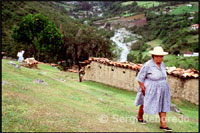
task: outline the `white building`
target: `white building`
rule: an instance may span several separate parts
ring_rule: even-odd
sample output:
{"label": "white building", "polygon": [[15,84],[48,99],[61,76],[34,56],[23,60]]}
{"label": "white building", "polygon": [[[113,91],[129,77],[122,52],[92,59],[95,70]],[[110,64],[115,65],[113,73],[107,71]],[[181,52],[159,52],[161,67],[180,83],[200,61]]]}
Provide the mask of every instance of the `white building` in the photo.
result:
{"label": "white building", "polygon": [[193,15],[192,17],[187,18],[190,20],[194,19]]}
{"label": "white building", "polygon": [[192,53],[193,52],[189,53],[187,53],[187,52],[182,55],[185,57],[190,57],[195,56],[199,56],[199,53],[196,52]]}
{"label": "white building", "polygon": [[192,7],[192,5],[190,4],[186,5],[189,7]]}
{"label": "white building", "polygon": [[197,24],[193,24],[190,29],[191,30],[197,30],[199,27],[199,25]]}
{"label": "white building", "polygon": [[102,17],[103,15],[103,13],[99,14],[98,13],[98,17]]}

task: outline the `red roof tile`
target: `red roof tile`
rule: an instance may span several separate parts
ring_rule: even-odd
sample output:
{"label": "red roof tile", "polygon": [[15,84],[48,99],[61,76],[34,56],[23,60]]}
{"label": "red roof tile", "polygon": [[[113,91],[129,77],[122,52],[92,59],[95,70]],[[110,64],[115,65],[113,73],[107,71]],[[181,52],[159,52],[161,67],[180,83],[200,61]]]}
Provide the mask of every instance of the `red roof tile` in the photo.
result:
{"label": "red roof tile", "polygon": [[[131,62],[126,62],[112,61],[106,58],[100,58],[94,57],[90,57],[89,60],[86,60],[87,64],[89,64],[93,61],[94,61],[107,65],[113,66],[120,67],[128,69],[137,70],[139,71],[143,65],[144,64],[135,64]],[[176,76],[182,78],[198,78],[199,76],[199,71],[198,71],[194,69],[189,69],[185,70],[181,68],[171,67],[166,67],[166,70],[167,74]]]}

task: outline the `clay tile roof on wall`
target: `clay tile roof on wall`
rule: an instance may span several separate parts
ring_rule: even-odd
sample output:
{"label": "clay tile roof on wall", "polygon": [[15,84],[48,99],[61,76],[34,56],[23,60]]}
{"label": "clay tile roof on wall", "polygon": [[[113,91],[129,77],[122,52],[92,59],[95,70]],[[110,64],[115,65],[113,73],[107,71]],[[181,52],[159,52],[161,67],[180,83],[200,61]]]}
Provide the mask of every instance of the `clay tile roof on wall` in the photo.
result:
{"label": "clay tile roof on wall", "polygon": [[28,64],[32,65],[33,64],[38,64],[38,61],[34,59],[36,58],[26,58],[24,61]]}
{"label": "clay tile roof on wall", "polygon": [[[89,57],[89,60],[86,60],[87,64],[89,64],[93,61],[94,61],[107,65],[113,66],[120,67],[128,69],[137,70],[139,71],[143,65],[144,64],[135,64],[131,62],[124,62],[116,61],[112,61],[106,58]],[[198,71],[194,69],[189,69],[185,70],[181,68],[171,67],[166,67],[166,70],[167,74],[176,76],[182,78],[198,78],[199,76],[199,71]]]}
{"label": "clay tile roof on wall", "polygon": [[183,53],[185,54],[193,54],[193,52],[187,51],[185,52]]}
{"label": "clay tile roof on wall", "polygon": [[53,63],[49,64],[53,67],[55,67],[59,65],[54,63]]}
{"label": "clay tile roof on wall", "polygon": [[46,63],[40,62],[37,63],[40,64],[44,64]]}

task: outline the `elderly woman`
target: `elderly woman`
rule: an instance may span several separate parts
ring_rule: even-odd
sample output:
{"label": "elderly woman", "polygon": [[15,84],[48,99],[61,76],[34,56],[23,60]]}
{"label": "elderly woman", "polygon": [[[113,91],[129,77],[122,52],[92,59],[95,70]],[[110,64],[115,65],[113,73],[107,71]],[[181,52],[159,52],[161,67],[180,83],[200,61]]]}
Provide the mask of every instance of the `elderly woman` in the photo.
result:
{"label": "elderly woman", "polygon": [[143,120],[143,115],[144,113],[151,114],[159,114],[160,118],[160,129],[162,129],[166,131],[172,131],[172,129],[168,128],[166,125],[166,120],[165,122],[166,116],[166,112],[170,112],[171,99],[171,95],[170,88],[166,80],[167,76],[165,66],[166,65],[162,62],[165,54],[166,56],[168,53],[163,51],[162,47],[158,46],[153,49],[153,51],[149,51],[150,54],[152,54],[152,59],[146,62],[141,69],[136,79],[138,80],[139,86],[138,92],[136,97],[135,104],[136,106],[140,105],[137,117],[138,122],[142,124],[146,124],[146,121]]}

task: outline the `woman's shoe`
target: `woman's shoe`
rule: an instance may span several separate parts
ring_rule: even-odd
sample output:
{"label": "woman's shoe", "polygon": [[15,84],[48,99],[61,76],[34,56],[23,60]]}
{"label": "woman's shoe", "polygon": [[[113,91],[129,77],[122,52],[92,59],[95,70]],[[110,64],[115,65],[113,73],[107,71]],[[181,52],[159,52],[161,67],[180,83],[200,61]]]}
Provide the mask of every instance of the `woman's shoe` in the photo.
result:
{"label": "woman's shoe", "polygon": [[141,124],[146,124],[148,123],[144,120],[139,120],[136,114],[136,117],[137,121]]}
{"label": "woman's shoe", "polygon": [[160,129],[164,129],[162,130],[170,132],[172,131],[172,129],[167,127],[163,128],[165,127],[160,127]]}

